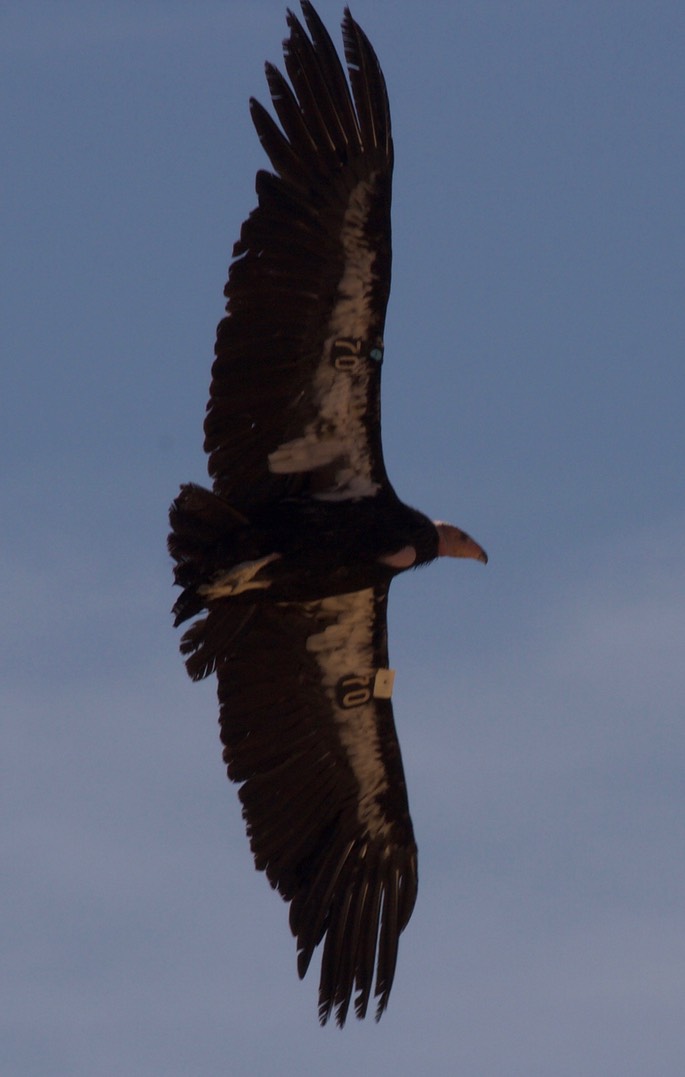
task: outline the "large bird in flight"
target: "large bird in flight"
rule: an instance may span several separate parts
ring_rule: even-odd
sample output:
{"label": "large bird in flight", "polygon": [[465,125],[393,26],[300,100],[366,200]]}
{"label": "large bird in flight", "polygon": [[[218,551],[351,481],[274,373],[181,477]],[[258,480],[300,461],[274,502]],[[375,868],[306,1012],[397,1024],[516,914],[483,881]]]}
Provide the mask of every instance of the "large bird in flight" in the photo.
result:
{"label": "large bird in flight", "polygon": [[290,926],[297,940],[299,975],[304,976],[318,943],[323,943],[318,1017],[344,1023],[353,996],[357,1017],[364,1017],[373,991],[378,1018],[387,1005],[396,965],[399,936],[411,916],[417,892],[417,854],[392,709],[386,622],[389,585],[396,574],[444,555],[487,561],[484,550],[461,529],[432,520],[400,502],[385,472],[381,445],[380,396],[384,322],[391,275],[390,203],[393,150],[385,81],[371,44],[346,9],[342,27],[349,82],[328,34],[310,2],[302,1],[307,31],[290,11],[284,54],[289,83],[272,64],[265,74],[280,127],[258,101],[250,100],[252,120],[273,169],[256,174],[257,206],[242,226],[225,290],[227,315],[218,328],[204,438],[213,490],[185,484],[171,507],[169,546],[182,592],[175,605],[176,625],[201,614],[183,636],[180,647],[193,680],[217,672],[221,736],[229,778],[237,783],[256,865],[290,905]]}

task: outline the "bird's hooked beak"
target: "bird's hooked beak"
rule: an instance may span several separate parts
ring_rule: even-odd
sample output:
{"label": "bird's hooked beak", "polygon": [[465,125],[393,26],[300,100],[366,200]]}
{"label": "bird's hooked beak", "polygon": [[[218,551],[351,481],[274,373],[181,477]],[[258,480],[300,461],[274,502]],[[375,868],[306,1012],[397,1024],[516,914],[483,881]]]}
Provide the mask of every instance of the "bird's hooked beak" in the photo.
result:
{"label": "bird's hooked beak", "polygon": [[445,556],[475,559],[485,564],[488,562],[488,556],[482,547],[464,531],[452,525],[443,522],[435,521],[434,524],[439,534],[438,556]]}

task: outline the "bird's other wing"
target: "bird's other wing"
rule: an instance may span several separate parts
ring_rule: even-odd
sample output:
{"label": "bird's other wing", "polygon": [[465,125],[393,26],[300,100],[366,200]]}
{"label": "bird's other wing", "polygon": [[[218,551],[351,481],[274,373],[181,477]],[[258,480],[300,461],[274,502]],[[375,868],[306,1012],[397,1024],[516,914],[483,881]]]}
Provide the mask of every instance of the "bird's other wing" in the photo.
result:
{"label": "bird's other wing", "polygon": [[388,101],[384,79],[372,46],[346,9],[343,24],[343,39],[350,80],[349,86],[333,43],[311,4],[303,0],[302,7],[310,36],[292,13],[288,14],[289,37],[284,43],[285,66],[293,88],[274,66],[266,64],[267,79],[280,127],[257,101],[250,100],[252,119],[274,170],[257,173],[258,206],[243,224],[226,287],[228,315],[219,323],[205,430],[205,446],[215,490],[248,515],[251,507],[280,497],[300,495],[339,499],[374,495],[387,481],[383,463],[380,430],[380,372],[383,350],[382,338],[391,274],[390,202],[393,154]]}
{"label": "bird's other wing", "polygon": [[200,676],[217,668],[221,732],[229,778],[239,783],[244,816],[256,864],[290,904],[290,924],[298,945],[298,972],[304,976],[317,945],[323,940],[318,1013],[323,1024],[334,1010],[339,1025],[344,1023],[353,993],[356,1015],[364,1017],[373,988],[379,1017],[386,1006],[395,970],[399,937],[413,910],[417,888],[417,857],[390,697],[392,675],[387,668],[387,588],[369,589],[304,603],[260,604],[245,608],[230,642],[222,649],[219,640],[224,629],[211,623],[227,605],[219,603],[185,637],[191,675]]}

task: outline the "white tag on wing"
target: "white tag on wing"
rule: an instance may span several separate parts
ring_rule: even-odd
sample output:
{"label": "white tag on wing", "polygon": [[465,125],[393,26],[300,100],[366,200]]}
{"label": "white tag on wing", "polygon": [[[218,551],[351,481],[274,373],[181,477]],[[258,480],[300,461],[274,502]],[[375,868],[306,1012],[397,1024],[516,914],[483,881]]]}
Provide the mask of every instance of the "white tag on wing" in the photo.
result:
{"label": "white tag on wing", "polygon": [[373,695],[375,698],[386,699],[390,699],[392,695],[395,671],[390,669],[379,669],[376,673],[374,682]]}

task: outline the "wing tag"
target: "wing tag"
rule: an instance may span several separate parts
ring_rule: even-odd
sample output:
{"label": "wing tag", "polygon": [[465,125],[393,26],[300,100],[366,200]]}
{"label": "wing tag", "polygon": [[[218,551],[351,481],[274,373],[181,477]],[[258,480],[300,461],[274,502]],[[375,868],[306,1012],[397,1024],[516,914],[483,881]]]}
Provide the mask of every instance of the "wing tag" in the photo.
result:
{"label": "wing tag", "polygon": [[391,699],[395,674],[395,671],[390,669],[378,669],[375,676],[373,691],[374,697],[382,699]]}
{"label": "wing tag", "polygon": [[391,699],[395,671],[388,669],[379,669],[374,673],[360,675],[356,674],[349,674],[339,679],[336,685],[336,699],[339,706],[344,709],[349,709],[369,703],[372,698]]}
{"label": "wing tag", "polygon": [[[362,350],[364,342],[361,338],[348,338],[342,337],[333,341],[330,353],[331,361],[336,370],[347,373],[351,373],[355,371],[363,359]],[[374,364],[381,365],[383,361],[384,348],[382,339],[378,337],[368,353],[368,358],[372,360]]]}
{"label": "wing tag", "polygon": [[338,371],[349,373],[353,372],[357,367],[360,361],[361,348],[362,344],[361,339],[339,338],[334,341],[331,350],[331,359],[334,366]]}

